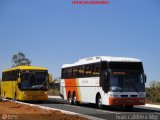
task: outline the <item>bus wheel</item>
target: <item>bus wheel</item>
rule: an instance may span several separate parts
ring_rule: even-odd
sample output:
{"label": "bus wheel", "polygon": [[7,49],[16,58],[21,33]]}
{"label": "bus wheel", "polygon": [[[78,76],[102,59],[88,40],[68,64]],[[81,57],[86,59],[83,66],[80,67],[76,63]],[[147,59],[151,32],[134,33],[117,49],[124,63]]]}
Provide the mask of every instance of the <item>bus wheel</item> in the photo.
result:
{"label": "bus wheel", "polygon": [[76,93],[74,93],[73,98],[73,103],[74,105],[78,105],[79,103],[77,100]]}
{"label": "bus wheel", "polygon": [[17,94],[15,93],[14,98],[15,102],[17,99]]}
{"label": "bus wheel", "polygon": [[68,102],[71,106],[73,103],[72,97],[70,92],[68,95]]}
{"label": "bus wheel", "polygon": [[133,105],[126,105],[125,108],[127,111],[132,111],[133,107]]}
{"label": "bus wheel", "polygon": [[102,100],[100,94],[97,99],[97,106],[99,109],[103,109]]}

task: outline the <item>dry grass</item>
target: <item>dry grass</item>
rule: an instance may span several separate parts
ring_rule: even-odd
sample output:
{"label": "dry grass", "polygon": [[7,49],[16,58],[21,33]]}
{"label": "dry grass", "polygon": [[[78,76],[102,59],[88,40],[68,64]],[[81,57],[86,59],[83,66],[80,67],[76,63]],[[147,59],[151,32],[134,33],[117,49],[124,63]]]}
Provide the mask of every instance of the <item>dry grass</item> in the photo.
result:
{"label": "dry grass", "polygon": [[157,103],[152,103],[149,99],[145,98],[147,99],[145,100],[146,104],[149,104],[160,105],[160,103],[155,102]]}
{"label": "dry grass", "polygon": [[49,89],[48,91],[48,95],[59,96],[60,92],[58,89]]}

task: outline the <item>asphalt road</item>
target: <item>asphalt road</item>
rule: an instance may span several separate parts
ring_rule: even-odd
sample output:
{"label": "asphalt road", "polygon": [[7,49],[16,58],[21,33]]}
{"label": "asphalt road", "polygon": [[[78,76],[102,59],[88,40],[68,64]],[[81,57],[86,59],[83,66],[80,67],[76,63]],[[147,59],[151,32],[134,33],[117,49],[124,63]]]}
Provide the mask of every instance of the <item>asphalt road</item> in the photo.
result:
{"label": "asphalt road", "polygon": [[67,111],[74,112],[86,115],[107,120],[127,120],[131,119],[146,120],[148,117],[148,120],[160,120],[160,109],[156,108],[150,108],[142,106],[133,107],[135,108],[131,111],[127,111],[122,107],[114,107],[104,106],[106,107],[102,110],[97,109],[95,105],[91,104],[87,104],[81,103],[80,105],[76,106],[67,104],[67,102],[62,99],[58,98],[49,98],[49,100],[45,102],[39,103],[31,103],[33,104],[37,104],[43,106],[59,109],[65,110]]}

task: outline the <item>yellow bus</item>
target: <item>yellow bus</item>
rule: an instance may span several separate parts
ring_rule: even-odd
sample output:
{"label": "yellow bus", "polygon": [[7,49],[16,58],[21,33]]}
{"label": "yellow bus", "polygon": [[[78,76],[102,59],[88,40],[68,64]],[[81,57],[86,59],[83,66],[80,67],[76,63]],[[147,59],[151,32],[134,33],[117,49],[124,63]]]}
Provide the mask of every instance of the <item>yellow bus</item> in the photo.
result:
{"label": "yellow bus", "polygon": [[48,88],[49,76],[48,71],[46,68],[31,66],[17,66],[19,67],[15,67],[8,69],[4,70],[2,73],[1,93],[1,96],[5,98],[9,98],[17,100],[25,101],[32,100],[41,101],[48,100],[48,92],[47,94]]}

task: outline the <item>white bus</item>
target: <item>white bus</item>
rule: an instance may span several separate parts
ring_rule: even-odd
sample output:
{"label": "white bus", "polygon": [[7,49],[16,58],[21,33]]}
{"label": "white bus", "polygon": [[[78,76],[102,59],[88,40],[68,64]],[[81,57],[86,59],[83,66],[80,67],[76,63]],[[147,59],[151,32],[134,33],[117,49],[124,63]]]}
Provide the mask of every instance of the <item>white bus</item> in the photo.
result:
{"label": "white bus", "polygon": [[146,96],[145,89],[146,76],[144,73],[142,62],[141,60],[133,58],[119,57],[100,56],[96,57],[92,57],[83,59],[81,59],[79,61],[72,64],[64,64],[62,67],[61,75],[60,90],[60,95],[71,104],[75,105],[80,102],[94,103],[98,105],[96,106],[101,109],[103,108],[103,105],[118,106],[125,106],[127,110],[128,109],[132,109],[134,105],[144,105],[145,103],[145,94]]}

